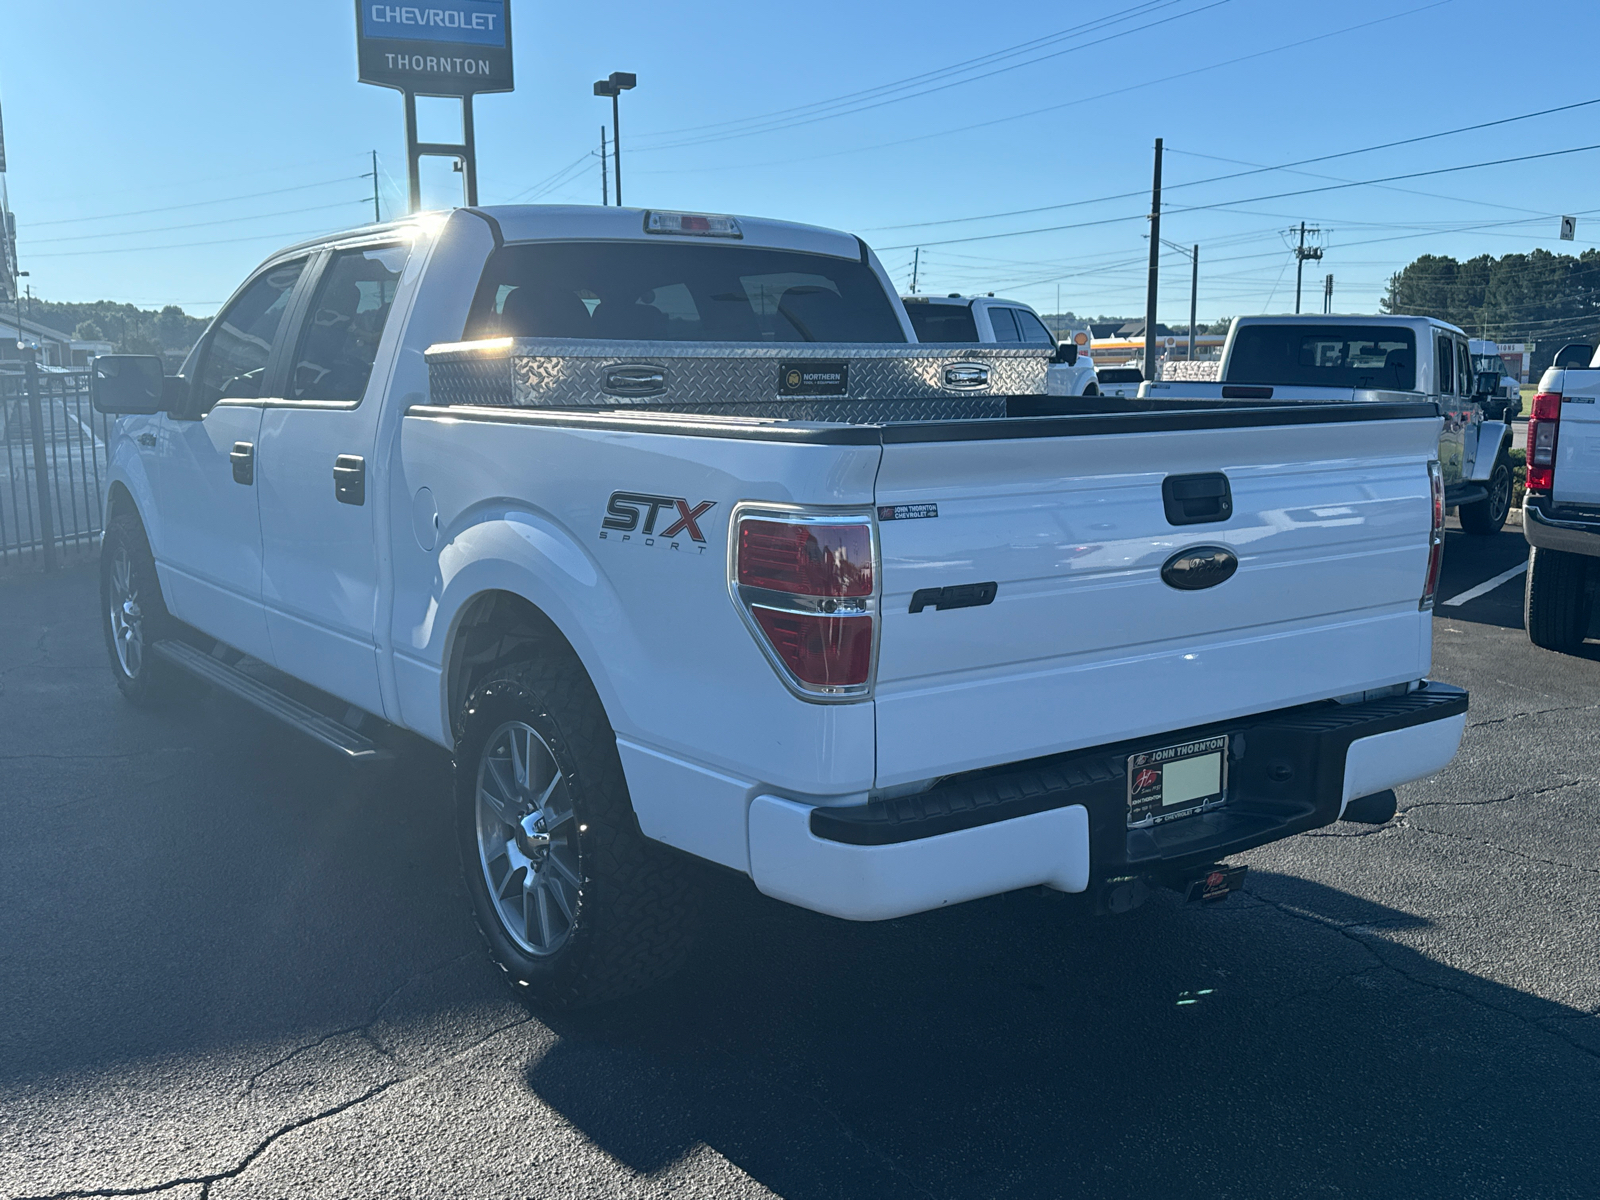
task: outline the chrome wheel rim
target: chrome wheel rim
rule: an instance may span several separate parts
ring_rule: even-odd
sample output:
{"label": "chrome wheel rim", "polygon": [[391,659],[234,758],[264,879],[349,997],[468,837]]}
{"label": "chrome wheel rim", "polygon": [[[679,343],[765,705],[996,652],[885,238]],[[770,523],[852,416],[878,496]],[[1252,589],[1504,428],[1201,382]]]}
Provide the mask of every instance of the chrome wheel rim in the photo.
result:
{"label": "chrome wheel rim", "polygon": [[538,957],[559,952],[570,936],[576,916],[582,879],[577,838],[578,828],[563,773],[544,738],[526,722],[514,721],[502,724],[488,738],[476,769],[476,817],[480,864],[491,901],[504,931],[525,951]]}
{"label": "chrome wheel rim", "polygon": [[1511,471],[1503,466],[1494,472],[1491,484],[1490,513],[1492,518],[1501,518],[1509,513],[1512,485]]}
{"label": "chrome wheel rim", "polygon": [[137,587],[134,580],[131,556],[125,546],[118,546],[111,564],[109,596],[109,615],[115,651],[119,666],[126,676],[132,679],[137,677],[142,665],[143,648],[142,617]]}

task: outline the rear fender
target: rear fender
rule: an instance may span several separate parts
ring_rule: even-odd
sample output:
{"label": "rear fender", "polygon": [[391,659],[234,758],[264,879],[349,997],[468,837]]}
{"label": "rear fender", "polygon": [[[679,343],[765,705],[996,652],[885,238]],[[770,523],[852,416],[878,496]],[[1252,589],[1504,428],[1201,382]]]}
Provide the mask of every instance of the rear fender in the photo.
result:
{"label": "rear fender", "polygon": [[1501,451],[1509,442],[1510,432],[1507,423],[1498,421],[1485,421],[1479,426],[1471,472],[1465,478],[1472,482],[1485,482],[1490,478]]}
{"label": "rear fender", "polygon": [[627,621],[619,597],[589,552],[550,516],[525,508],[506,507],[504,501],[464,514],[460,529],[447,537],[439,553],[440,589],[427,638],[427,658],[440,669],[438,729],[450,730],[448,671],[444,670],[462,615],[474,599],[490,591],[508,592],[529,602],[553,623],[572,646],[595,685],[615,730],[622,733],[629,724],[614,671],[627,672],[627,664],[643,661],[634,631]]}

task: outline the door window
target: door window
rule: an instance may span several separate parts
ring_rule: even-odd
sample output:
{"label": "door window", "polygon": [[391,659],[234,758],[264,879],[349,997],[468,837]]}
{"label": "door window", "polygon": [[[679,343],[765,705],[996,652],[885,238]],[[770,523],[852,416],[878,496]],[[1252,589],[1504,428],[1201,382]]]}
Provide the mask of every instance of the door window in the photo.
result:
{"label": "door window", "polygon": [[280,333],[288,303],[307,260],[303,259],[270,267],[254,279],[243,292],[214,322],[196,374],[197,406],[200,413],[208,412],[220,398],[260,398],[270,354]]}
{"label": "door window", "polygon": [[1456,380],[1457,395],[1468,396],[1472,395],[1473,391],[1469,362],[1470,358],[1464,343],[1457,342],[1455,346]]}
{"label": "door window", "polygon": [[1022,340],[1012,310],[1003,308],[990,308],[988,312],[994,332],[996,343],[1016,343]]}
{"label": "door window", "polygon": [[302,333],[292,374],[290,397],[297,400],[361,401],[366,388],[409,251],[406,246],[387,246],[337,252],[324,271]]}
{"label": "door window", "polygon": [[1438,336],[1436,340],[1436,385],[1439,393],[1445,395],[1454,394],[1454,380],[1455,376],[1453,350],[1453,342],[1447,337]]}
{"label": "door window", "polygon": [[1032,345],[1055,345],[1055,340],[1049,331],[1033,313],[1021,309],[1011,310],[1019,328],[1021,339],[1024,343]]}

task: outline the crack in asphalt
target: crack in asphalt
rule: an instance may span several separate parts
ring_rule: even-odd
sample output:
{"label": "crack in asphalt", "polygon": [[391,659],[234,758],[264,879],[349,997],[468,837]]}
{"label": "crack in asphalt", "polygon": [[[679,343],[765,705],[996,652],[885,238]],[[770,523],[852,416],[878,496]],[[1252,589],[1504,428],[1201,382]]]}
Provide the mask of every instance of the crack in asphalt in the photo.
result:
{"label": "crack in asphalt", "polygon": [[1600,874],[1600,868],[1590,867],[1575,863],[1543,858],[1501,845],[1491,841],[1462,834],[1420,826],[1408,825],[1421,833],[1464,841],[1483,846],[1531,862],[1593,874]]}
{"label": "crack in asphalt", "polygon": [[1287,905],[1252,892],[1247,888],[1243,892],[1250,898],[1290,917],[1332,930],[1361,948],[1381,968],[1389,971],[1418,986],[1444,994],[1453,995],[1487,1011],[1514,1019],[1526,1027],[1552,1036],[1587,1057],[1600,1060],[1600,1049],[1592,1048],[1554,1028],[1549,1028],[1546,1018],[1531,1018],[1505,1007],[1490,1002],[1463,989],[1421,978],[1386,960],[1357,930],[1367,927],[1360,923],[1344,925],[1313,914],[1297,910]]}
{"label": "crack in asphalt", "polygon": [[477,951],[468,951],[407,976],[387,992],[373,1008],[370,1016],[363,1022],[339,1028],[299,1046],[255,1071],[247,1079],[242,1092],[247,1095],[253,1091],[262,1076],[304,1054],[340,1037],[360,1034],[379,1055],[393,1061],[393,1052],[371,1033],[371,1028],[380,1019],[385,1008],[409,985],[474,956]]}
{"label": "crack in asphalt", "polygon": [[142,1187],[62,1190],[58,1192],[19,1196],[14,1200],[86,1200],[97,1197],[147,1196],[185,1186],[200,1186],[202,1197],[208,1197],[213,1183],[239,1178],[273,1145],[290,1134],[354,1108],[401,1084],[425,1077],[466,1057],[500,1034],[533,1021],[534,1017],[530,1015],[499,1026],[454,1054],[417,1071],[372,1086],[359,1095],[280,1126],[263,1138],[230,1169],[201,1175],[185,1176]]}
{"label": "crack in asphalt", "polygon": [[1468,728],[1480,728],[1507,723],[1511,721],[1557,713],[1589,711],[1600,709],[1600,704],[1592,704],[1561,706],[1550,708],[1515,712],[1502,717],[1490,718],[1469,724]]}
{"label": "crack in asphalt", "polygon": [[1581,777],[1557,784],[1511,793],[1505,796],[1482,800],[1460,801],[1422,801],[1407,805],[1399,809],[1398,815],[1402,817],[1418,809],[1437,807],[1460,808],[1489,806],[1507,803],[1518,798],[1529,798],[1567,789],[1596,781],[1585,777]]}

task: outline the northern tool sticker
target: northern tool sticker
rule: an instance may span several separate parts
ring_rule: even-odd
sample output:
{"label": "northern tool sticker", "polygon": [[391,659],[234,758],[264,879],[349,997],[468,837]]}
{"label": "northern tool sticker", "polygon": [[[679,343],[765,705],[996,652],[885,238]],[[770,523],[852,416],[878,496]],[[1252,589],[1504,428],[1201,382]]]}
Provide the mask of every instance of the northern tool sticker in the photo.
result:
{"label": "northern tool sticker", "polygon": [[778,394],[792,396],[845,395],[848,390],[848,363],[842,362],[819,362],[779,363]]}

